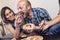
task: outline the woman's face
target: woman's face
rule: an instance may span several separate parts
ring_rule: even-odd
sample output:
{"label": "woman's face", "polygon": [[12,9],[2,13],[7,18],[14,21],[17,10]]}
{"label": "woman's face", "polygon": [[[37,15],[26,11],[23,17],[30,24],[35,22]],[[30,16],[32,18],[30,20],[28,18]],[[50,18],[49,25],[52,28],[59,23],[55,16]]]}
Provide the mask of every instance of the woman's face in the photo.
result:
{"label": "woman's face", "polygon": [[8,9],[5,10],[5,15],[7,19],[8,20],[13,21],[15,19],[14,15],[12,11]]}

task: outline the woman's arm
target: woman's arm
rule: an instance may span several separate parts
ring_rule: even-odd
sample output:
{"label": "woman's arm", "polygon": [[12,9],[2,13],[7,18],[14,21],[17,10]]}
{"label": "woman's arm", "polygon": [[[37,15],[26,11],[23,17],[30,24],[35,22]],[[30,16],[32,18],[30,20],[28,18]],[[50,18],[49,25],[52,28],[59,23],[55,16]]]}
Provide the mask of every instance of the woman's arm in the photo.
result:
{"label": "woman's arm", "polygon": [[0,25],[2,28],[2,33],[1,31],[3,37],[4,36],[6,35],[4,28],[4,26],[1,20]]}
{"label": "woman's arm", "polygon": [[13,34],[11,35],[14,35],[15,31],[11,24],[9,23],[7,24],[5,24],[6,28]]}
{"label": "woman's arm", "polygon": [[50,26],[51,26],[59,22],[60,22],[60,15],[58,15],[58,16],[51,20],[52,21],[47,22],[47,25]]}
{"label": "woman's arm", "polygon": [[51,26],[59,22],[60,22],[60,15],[58,15],[58,16],[51,20],[52,21],[44,22],[46,21],[41,22],[40,28],[41,30],[45,30]]}

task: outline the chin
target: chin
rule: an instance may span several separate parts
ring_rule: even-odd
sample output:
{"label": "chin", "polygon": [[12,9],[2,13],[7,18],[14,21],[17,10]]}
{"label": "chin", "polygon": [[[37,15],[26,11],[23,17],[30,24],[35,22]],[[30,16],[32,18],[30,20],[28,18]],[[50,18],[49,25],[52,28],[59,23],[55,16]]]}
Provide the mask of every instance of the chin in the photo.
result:
{"label": "chin", "polygon": [[8,20],[13,21],[15,19],[10,19]]}

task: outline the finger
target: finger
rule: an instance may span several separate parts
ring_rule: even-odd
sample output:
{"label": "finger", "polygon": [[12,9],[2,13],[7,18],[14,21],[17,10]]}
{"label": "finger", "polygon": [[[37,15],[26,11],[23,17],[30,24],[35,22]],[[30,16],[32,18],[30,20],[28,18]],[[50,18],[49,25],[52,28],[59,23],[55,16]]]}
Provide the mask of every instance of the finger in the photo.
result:
{"label": "finger", "polygon": [[46,25],[43,27],[43,31],[47,29],[47,28],[50,26]]}
{"label": "finger", "polygon": [[43,20],[39,25],[40,27],[44,25],[45,21]]}

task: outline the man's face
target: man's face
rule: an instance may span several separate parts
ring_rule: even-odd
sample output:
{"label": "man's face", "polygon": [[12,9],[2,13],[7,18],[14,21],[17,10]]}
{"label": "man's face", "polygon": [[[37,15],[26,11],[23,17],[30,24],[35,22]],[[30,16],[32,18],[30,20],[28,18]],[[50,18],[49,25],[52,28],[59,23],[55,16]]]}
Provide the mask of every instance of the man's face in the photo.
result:
{"label": "man's face", "polygon": [[23,1],[23,2],[18,3],[18,10],[19,12],[22,11],[25,13],[27,13],[31,8],[31,7],[27,2]]}

